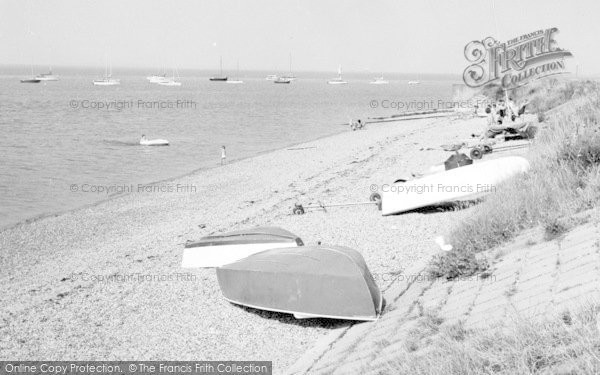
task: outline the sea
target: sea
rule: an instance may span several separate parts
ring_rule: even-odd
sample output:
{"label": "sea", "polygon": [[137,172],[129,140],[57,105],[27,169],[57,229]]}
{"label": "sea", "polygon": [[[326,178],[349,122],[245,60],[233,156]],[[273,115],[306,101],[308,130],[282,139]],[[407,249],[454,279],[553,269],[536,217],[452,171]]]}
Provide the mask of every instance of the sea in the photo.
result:
{"label": "sea", "polygon": [[[207,168],[219,168],[221,161],[221,146],[225,146],[229,162],[349,130],[348,121],[446,106],[452,99],[452,84],[458,82],[458,77],[439,75],[419,75],[420,85],[408,85],[415,75],[385,75],[390,84],[380,85],[368,84],[378,74],[362,73],[344,74],[347,85],[327,85],[327,80],[335,77],[336,73],[298,72],[292,84],[276,84],[264,78],[273,72],[239,72],[243,85],[208,81],[213,71],[179,71],[181,87],[168,87],[149,83],[145,77],[156,73],[149,69],[113,69],[113,76],[122,82],[117,86],[94,86],[91,81],[101,78],[103,69],[65,67],[53,69],[60,81],[32,84],[19,83],[30,75],[29,67],[0,67],[0,128],[2,135],[0,146],[0,229],[26,220],[95,203],[120,192],[120,186],[145,185]],[[142,133],[149,139],[167,139],[171,145],[164,147],[146,147],[138,145]],[[46,69],[38,68],[35,73],[43,73]]]}

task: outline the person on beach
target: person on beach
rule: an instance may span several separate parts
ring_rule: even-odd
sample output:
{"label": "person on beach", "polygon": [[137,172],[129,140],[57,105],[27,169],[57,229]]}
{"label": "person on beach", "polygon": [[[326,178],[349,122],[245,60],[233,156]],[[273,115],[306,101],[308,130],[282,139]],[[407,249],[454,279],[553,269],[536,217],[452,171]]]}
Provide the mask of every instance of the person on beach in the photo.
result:
{"label": "person on beach", "polygon": [[362,119],[358,119],[357,124],[357,128],[360,129],[358,130],[363,129],[364,125],[361,120]]}
{"label": "person on beach", "polygon": [[225,165],[227,162],[226,152],[226,148],[223,144],[223,146],[221,146],[221,165]]}

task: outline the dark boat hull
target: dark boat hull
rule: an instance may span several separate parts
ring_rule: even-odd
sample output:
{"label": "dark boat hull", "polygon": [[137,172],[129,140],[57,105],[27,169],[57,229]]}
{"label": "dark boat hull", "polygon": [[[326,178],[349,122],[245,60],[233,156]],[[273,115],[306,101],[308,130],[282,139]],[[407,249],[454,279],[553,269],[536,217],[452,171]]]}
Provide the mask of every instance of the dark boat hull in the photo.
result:
{"label": "dark boat hull", "polygon": [[23,83],[39,83],[42,81],[39,79],[24,79],[19,82]]}
{"label": "dark boat hull", "polygon": [[212,77],[208,79],[211,81],[227,81],[228,79],[228,77]]}
{"label": "dark boat hull", "polygon": [[356,320],[376,320],[380,314],[383,300],[380,292],[360,253],[352,249],[335,246],[310,246],[299,248],[273,249],[262,252],[217,269],[217,278],[225,298],[233,303],[259,309],[293,314],[298,318],[326,318]]}

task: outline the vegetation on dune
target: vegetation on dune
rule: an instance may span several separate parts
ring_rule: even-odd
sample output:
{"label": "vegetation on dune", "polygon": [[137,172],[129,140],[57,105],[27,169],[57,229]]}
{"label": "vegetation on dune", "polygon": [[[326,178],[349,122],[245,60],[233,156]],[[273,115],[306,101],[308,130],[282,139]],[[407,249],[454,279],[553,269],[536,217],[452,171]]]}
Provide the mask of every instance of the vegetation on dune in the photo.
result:
{"label": "vegetation on dune", "polygon": [[485,330],[466,329],[462,323],[446,324],[435,314],[427,313],[416,320],[413,329],[408,331],[402,340],[403,344],[389,363],[389,373],[418,375],[423,374],[496,374],[500,375],[527,374],[600,374],[600,340],[597,317],[600,310],[600,306],[589,305],[573,314],[567,311],[553,320],[543,322],[538,320],[512,316],[510,325],[498,325]]}
{"label": "vegetation on dune", "polygon": [[576,213],[597,206],[600,201],[600,86],[593,82],[556,82],[552,81],[529,89],[525,92],[533,108],[549,114],[531,148],[530,154],[531,170],[527,174],[511,180],[498,187],[495,194],[488,196],[483,203],[473,208],[469,219],[457,225],[450,233],[450,241],[454,249],[435,258],[430,265],[430,275],[451,278],[480,272],[488,266],[480,253],[512,239],[522,230],[540,225],[545,228],[549,238],[569,228],[569,218]]}

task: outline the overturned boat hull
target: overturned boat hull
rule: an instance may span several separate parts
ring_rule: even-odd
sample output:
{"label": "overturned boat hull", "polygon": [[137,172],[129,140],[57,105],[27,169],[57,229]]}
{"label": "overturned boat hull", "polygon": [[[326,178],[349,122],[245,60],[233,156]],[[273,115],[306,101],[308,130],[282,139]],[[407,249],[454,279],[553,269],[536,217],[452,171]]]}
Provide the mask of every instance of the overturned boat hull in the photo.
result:
{"label": "overturned boat hull", "polygon": [[297,318],[325,318],[372,321],[377,319],[381,311],[383,300],[381,293],[375,282],[362,257],[356,250],[338,246],[309,246],[300,248],[270,249],[217,269],[217,278],[223,294],[228,301],[237,304],[259,309],[292,314]]}
{"label": "overturned boat hull", "polygon": [[450,202],[475,199],[494,192],[497,185],[513,177],[528,171],[530,166],[526,158],[515,156],[509,156],[488,161],[484,161],[437,173],[432,174],[410,181],[395,183],[387,188],[382,195],[382,212],[383,216],[401,213],[424,207]]}
{"label": "overturned boat hull", "polygon": [[210,236],[204,237],[198,241],[186,243],[183,254],[182,265],[183,268],[200,268],[219,267],[239,260],[259,252],[270,249],[303,246],[302,240],[296,235],[283,229],[275,227],[259,227],[251,229],[230,232],[220,235]]}

